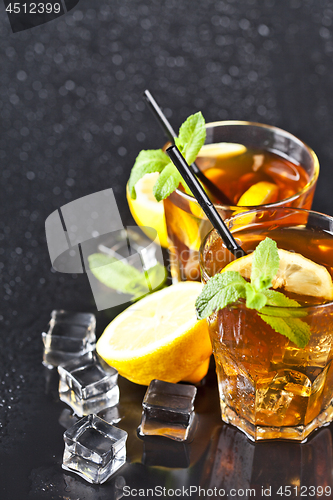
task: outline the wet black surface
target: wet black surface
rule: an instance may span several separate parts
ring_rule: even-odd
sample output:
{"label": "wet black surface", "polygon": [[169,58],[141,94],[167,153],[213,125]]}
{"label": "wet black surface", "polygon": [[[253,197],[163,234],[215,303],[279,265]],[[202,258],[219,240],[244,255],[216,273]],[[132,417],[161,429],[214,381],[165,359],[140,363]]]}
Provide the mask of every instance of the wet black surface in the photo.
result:
{"label": "wet black surface", "polygon": [[[255,446],[238,432],[220,423],[214,374],[206,389],[200,388],[197,400],[202,436],[198,435],[188,450],[177,451],[179,469],[160,465],[162,458],[150,442],[146,447],[136,434],[144,390],[122,380],[122,404],[127,413],[121,422],[129,432],[127,464],[105,486],[95,487],[61,470],[63,428],[58,421],[64,405],[58,401],[56,390],[46,391],[42,354],[41,334],[53,308],[96,312],[92,295],[86,275],[69,275],[52,272],[45,239],[44,222],[50,213],[70,201],[109,187],[113,187],[124,225],[133,224],[126,202],[124,187],[138,150],[158,147],[164,141],[141,97],[143,90],[149,87],[176,129],[190,113],[202,110],[206,120],[241,119],[273,124],[292,132],[310,145],[319,155],[321,171],[314,203],[315,210],[333,215],[332,180],[333,143],[332,40],[333,1],[310,0],[285,2],[278,0],[179,0],[142,2],[135,0],[82,0],[72,12],[42,26],[13,35],[2,3],[0,7],[0,148],[1,170],[0,269],[1,273],[0,400],[0,499],[118,499],[125,484],[134,488],[175,487],[214,485],[231,488],[278,484],[332,485],[332,443],[330,429],[321,430],[307,445],[272,444]],[[97,313],[99,336],[114,312]]]}

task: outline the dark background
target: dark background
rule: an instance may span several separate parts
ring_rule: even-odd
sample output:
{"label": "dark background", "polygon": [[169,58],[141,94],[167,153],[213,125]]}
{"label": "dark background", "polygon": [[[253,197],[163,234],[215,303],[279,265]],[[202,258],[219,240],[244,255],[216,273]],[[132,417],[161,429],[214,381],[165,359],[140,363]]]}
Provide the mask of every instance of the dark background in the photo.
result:
{"label": "dark background", "polygon": [[[62,429],[58,423],[60,405],[53,396],[45,393],[45,375],[41,364],[42,350],[41,335],[53,308],[96,311],[86,275],[71,275],[52,272],[45,239],[44,222],[50,213],[70,201],[109,187],[114,190],[124,225],[133,224],[125,197],[125,185],[136,156],[141,149],[158,148],[165,140],[142,101],[142,91],[149,88],[176,129],[189,114],[201,110],[207,121],[230,119],[250,120],[276,125],[293,133],[312,147],[318,154],[321,170],[313,208],[333,216],[332,172],[333,152],[333,64],[333,1],[305,0],[152,0],[145,2],[137,0],[81,0],[76,8],[64,16],[39,27],[12,34],[4,6],[0,3],[0,145],[1,173],[0,266],[2,291],[0,320],[0,499],[79,498],[104,498],[102,491],[80,482],[82,491],[70,494],[61,478]],[[153,484],[159,472],[141,465],[140,474]],[[99,336],[109,318],[106,312],[97,315]],[[137,469],[127,466],[128,477],[136,477]],[[107,498],[116,498],[110,489]]]}

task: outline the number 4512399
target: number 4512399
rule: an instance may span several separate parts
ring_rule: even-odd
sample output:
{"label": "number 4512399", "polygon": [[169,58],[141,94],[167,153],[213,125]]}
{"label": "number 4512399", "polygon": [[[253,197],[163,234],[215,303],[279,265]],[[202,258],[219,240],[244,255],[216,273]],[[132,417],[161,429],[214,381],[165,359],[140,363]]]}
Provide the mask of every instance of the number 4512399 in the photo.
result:
{"label": "number 4512399", "polygon": [[293,495],[293,497],[303,497],[307,498],[309,497],[313,497],[317,498],[322,496],[331,497],[331,490],[332,490],[330,486],[308,486],[302,485],[304,486],[281,486],[277,491],[277,493],[281,498],[286,497]]}
{"label": "number 4512399", "polygon": [[19,13],[35,14],[33,13],[40,14],[46,13],[48,14],[53,13],[57,14],[60,13],[61,7],[60,3],[55,3],[53,4],[49,2],[47,3],[24,3],[22,4],[18,2],[8,3],[10,4],[6,7],[6,11],[12,14],[21,14]]}

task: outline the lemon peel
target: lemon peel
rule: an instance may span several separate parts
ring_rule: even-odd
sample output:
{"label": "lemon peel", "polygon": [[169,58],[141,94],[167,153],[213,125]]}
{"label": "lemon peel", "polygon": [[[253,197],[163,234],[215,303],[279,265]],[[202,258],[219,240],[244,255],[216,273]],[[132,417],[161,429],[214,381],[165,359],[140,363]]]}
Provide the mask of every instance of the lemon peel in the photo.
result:
{"label": "lemon peel", "polygon": [[148,385],[152,379],[157,379],[175,383],[184,379],[195,384],[204,377],[208,369],[209,359],[212,349],[206,320],[197,321],[195,310],[195,301],[202,289],[202,284],[197,282],[182,282],[154,293],[134,304],[119,315],[110,323],[98,341],[96,347],[98,354],[109,364],[118,370],[119,374],[137,384]]}
{"label": "lemon peel", "polygon": [[[126,196],[131,213],[138,226],[142,226],[142,229],[148,237],[154,240],[156,230],[161,246],[167,249],[168,245],[168,240],[167,229],[165,219],[163,203],[161,202],[157,202],[153,194],[153,187],[159,175],[158,171],[153,173],[146,174],[137,182],[135,187],[136,193],[136,199],[131,198],[128,186],[126,188]],[[150,231],[149,228],[153,228],[154,231]]]}

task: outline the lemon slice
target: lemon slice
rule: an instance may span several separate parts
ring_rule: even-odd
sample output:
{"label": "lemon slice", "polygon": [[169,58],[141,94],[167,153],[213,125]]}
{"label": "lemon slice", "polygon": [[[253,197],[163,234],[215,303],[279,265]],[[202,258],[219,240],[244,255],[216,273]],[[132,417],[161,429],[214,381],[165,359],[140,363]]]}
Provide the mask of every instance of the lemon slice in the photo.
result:
{"label": "lemon slice", "polygon": [[[279,256],[280,260],[279,267],[276,277],[272,280],[273,284],[273,288],[282,288],[290,292],[302,295],[317,297],[327,300],[333,300],[333,286],[332,279],[327,269],[323,266],[314,262],[300,254],[287,251],[283,249],[278,249]],[[228,264],[222,271],[237,271],[245,278],[250,279],[251,273],[253,254],[249,254]]]}
{"label": "lemon slice", "polygon": [[181,380],[186,380],[195,383],[200,381],[207,372],[209,359],[212,351],[206,320],[197,321],[195,310],[195,301],[202,289],[203,284],[196,282],[181,282],[149,295],[131,306],[118,316],[110,323],[97,343],[96,349],[99,355],[109,364],[118,370],[119,374],[137,384],[148,385],[152,379],[157,379],[175,383]]}
{"label": "lemon slice", "polygon": [[167,248],[168,244],[168,240],[166,224],[165,220],[163,202],[157,202],[153,194],[153,187],[160,173],[156,172],[154,173],[146,174],[136,183],[135,188],[137,196],[135,200],[132,199],[127,186],[126,189],[126,194],[129,207],[132,215],[135,221],[139,226],[143,226],[142,229],[149,238],[155,239],[154,231],[149,231],[149,228],[156,230],[161,246]]}
{"label": "lemon slice", "polygon": [[210,157],[219,158],[227,158],[245,153],[247,148],[244,145],[235,143],[228,143],[223,142],[219,143],[207,144],[203,145],[197,157],[201,157],[212,158]]}
{"label": "lemon slice", "polygon": [[[277,201],[278,197],[279,190],[278,186],[272,183],[265,181],[261,181],[254,184],[247,189],[243,194],[238,201],[237,206],[246,207],[261,205]],[[241,225],[246,225],[251,224],[255,220],[256,216],[254,215],[244,215],[239,223]],[[245,211],[240,209],[235,211],[234,216],[235,214]],[[235,221],[234,227],[238,226],[237,220]]]}
{"label": "lemon slice", "polygon": [[278,199],[279,187],[275,184],[266,181],[262,181],[252,185],[249,189],[244,192],[238,201],[237,205],[245,207],[252,206],[260,205],[274,202]]}

